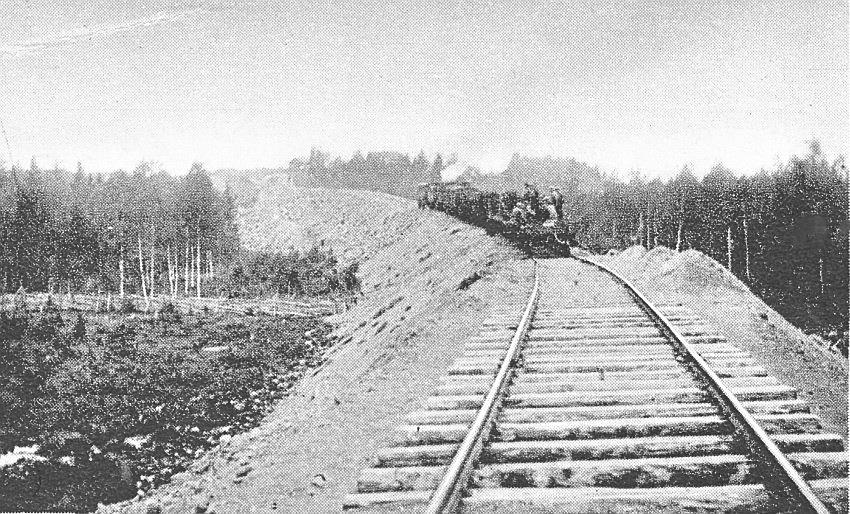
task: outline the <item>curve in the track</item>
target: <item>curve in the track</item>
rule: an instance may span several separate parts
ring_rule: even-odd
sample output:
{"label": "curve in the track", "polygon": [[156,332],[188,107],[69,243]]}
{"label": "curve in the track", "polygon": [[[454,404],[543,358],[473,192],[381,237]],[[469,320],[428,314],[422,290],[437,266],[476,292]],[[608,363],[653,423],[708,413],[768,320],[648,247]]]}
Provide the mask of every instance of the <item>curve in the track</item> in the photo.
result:
{"label": "curve in the track", "polygon": [[[539,282],[526,305],[496,306],[476,339],[465,342],[462,353],[422,410],[412,413],[398,432],[395,445],[378,453],[373,466],[362,471],[356,494],[348,495],[343,508],[385,512],[639,512],[800,512],[824,509],[846,513],[848,465],[841,436],[821,433],[819,420],[790,387],[781,384],[744,351],[724,339],[699,315],[677,306],[650,307],[670,326],[663,326],[634,293],[604,269],[572,259],[554,259],[539,263]],[[736,402],[759,428],[754,434],[729,405]],[[791,480],[769,456],[772,446],[788,466]],[[693,362],[700,359],[720,384],[712,384]],[[803,481],[804,491],[794,487],[793,474]]]}

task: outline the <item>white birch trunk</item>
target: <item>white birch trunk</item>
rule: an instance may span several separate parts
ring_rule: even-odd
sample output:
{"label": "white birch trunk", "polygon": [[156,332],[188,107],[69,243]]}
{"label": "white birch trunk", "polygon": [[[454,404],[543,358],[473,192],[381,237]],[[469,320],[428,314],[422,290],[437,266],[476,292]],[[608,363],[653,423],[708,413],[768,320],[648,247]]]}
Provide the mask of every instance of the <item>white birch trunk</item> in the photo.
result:
{"label": "white birch trunk", "polygon": [[124,286],[125,278],[124,262],[123,255],[123,247],[121,251],[121,255],[119,258],[119,277],[120,275],[119,284],[119,294],[122,299],[125,295],[125,290]]}
{"label": "white birch trunk", "polygon": [[653,223],[653,246],[654,248],[658,246],[659,245],[658,240],[658,225],[657,218]]}
{"label": "white birch trunk", "polygon": [[173,251],[172,260],[174,269],[173,274],[173,289],[172,296],[176,296],[178,291],[179,285],[179,276],[178,257],[178,253],[176,248],[172,249],[172,253]]}
{"label": "white birch trunk", "polygon": [[168,291],[168,295],[171,296],[173,292],[173,275],[171,259],[171,250],[170,246],[166,246],[166,261],[167,273]]}
{"label": "white birch trunk", "polygon": [[167,270],[168,274],[169,294],[172,297],[174,297],[174,270],[171,257],[172,251],[170,244],[167,248]]}
{"label": "white birch trunk", "polygon": [[732,269],[732,236],[731,225],[727,227],[727,268],[731,273]]}
{"label": "white birch trunk", "polygon": [[172,248],[172,252],[173,272],[173,286],[172,297],[176,297],[178,291],[179,285],[179,277],[178,256],[178,252],[176,248]]}
{"label": "white birch trunk", "polygon": [[173,251],[172,260],[174,269],[173,274],[173,289],[172,296],[176,296],[178,291],[179,285],[179,276],[178,257],[178,253],[176,248],[172,249],[172,253]]}
{"label": "white birch trunk", "polygon": [[748,242],[748,224],[746,218],[743,221],[743,231],[745,254],[745,275],[748,281],[752,280],[751,279],[750,268],[750,256]]}
{"label": "white birch trunk", "polygon": [[678,225],[676,241],[676,252],[681,252],[682,238],[683,226],[683,222],[684,221],[680,220]]}
{"label": "white birch trunk", "polygon": [[644,242],[643,238],[644,236],[644,215],[642,211],[639,216],[638,239],[638,244],[643,246]]}
{"label": "white birch trunk", "polygon": [[156,273],[155,272],[155,229],[152,235],[150,250],[150,260],[149,273],[150,277],[149,282],[149,294],[152,298],[154,294]]}
{"label": "white birch trunk", "polygon": [[201,282],[202,278],[201,265],[201,242],[199,236],[198,241],[196,256],[196,294],[197,298],[201,298]]}
{"label": "white birch trunk", "polygon": [[190,258],[189,241],[187,237],[187,242],[185,251],[184,272],[184,295],[188,297],[189,295],[190,282],[191,278],[190,262]]}
{"label": "white birch trunk", "polygon": [[147,291],[145,281],[144,259],[143,255],[141,239],[138,235],[138,255],[140,275],[142,293],[145,300],[145,310],[148,311],[149,310],[150,302]]}

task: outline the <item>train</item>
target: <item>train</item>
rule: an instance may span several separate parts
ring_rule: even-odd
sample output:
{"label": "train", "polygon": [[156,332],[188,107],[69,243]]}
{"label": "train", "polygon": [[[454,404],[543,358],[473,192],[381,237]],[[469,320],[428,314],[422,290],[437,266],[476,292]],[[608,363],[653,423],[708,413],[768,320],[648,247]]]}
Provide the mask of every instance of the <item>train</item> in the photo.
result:
{"label": "train", "polygon": [[485,229],[488,234],[501,236],[513,244],[527,255],[533,257],[568,257],[571,253],[571,248],[576,246],[575,234],[571,229],[567,220],[554,218],[544,209],[530,210],[526,207],[518,209],[523,199],[521,195],[514,191],[502,193],[481,191],[466,181],[459,181],[420,183],[417,189],[417,201],[419,208],[440,211],[466,222]]}

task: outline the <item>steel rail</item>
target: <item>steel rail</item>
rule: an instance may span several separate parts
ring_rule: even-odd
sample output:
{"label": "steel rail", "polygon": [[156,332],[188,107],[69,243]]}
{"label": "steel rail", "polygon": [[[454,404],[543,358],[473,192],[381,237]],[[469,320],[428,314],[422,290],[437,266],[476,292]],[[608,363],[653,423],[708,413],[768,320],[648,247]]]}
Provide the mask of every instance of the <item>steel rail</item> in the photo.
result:
{"label": "steel rail", "polygon": [[787,498],[797,503],[795,512],[810,512],[820,514],[827,514],[831,512],[815,494],[808,484],[734,394],[686,339],[677,331],[666,317],[629,281],[618,273],[597,261],[585,257],[573,256],[578,260],[596,267],[612,276],[623,285],[668,336],[686,358],[692,362],[698,373],[708,385],[712,393],[728,416],[743,433],[748,445],[756,452],[775,475],[770,477],[780,483]]}
{"label": "steel rail", "polygon": [[515,332],[510,345],[497,374],[467,434],[461,443],[439,485],[431,497],[425,512],[431,514],[455,512],[467,483],[473,466],[479,457],[484,442],[488,436],[493,423],[493,419],[503,397],[510,373],[516,359],[519,355],[521,346],[535,310],[539,296],[539,279],[538,264],[534,262],[534,284],[521,320]]}

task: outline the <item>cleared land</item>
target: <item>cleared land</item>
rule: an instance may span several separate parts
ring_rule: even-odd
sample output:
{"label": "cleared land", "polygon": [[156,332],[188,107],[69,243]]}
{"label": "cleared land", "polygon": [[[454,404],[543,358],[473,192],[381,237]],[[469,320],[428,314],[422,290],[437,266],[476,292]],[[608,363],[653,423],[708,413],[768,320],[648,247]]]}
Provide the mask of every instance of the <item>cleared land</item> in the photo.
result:
{"label": "cleared land", "polygon": [[[189,472],[181,474],[147,500],[119,507],[129,512],[147,512],[150,506],[165,512],[235,512],[327,512],[339,510],[346,493],[353,491],[359,472],[379,448],[386,446],[407,414],[420,408],[456,355],[462,342],[477,333],[488,306],[498,300],[522,303],[530,287],[531,263],[482,232],[441,214],[417,209],[412,201],[370,192],[295,188],[283,183],[268,182],[256,204],[240,212],[240,236],[253,249],[283,249],[323,242],[336,250],[343,260],[359,260],[364,295],[353,309],[332,318],[342,343],[335,348],[328,363],[302,381],[291,396],[284,398],[261,426],[235,438],[224,448],[201,458]],[[805,385],[821,384],[822,396],[807,395],[831,429],[846,434],[846,413],[842,419],[839,406],[846,406],[846,365],[838,358],[809,347],[801,333],[747,291],[733,283],[716,283],[697,277],[679,287],[655,277],[657,265],[630,268],[626,252],[618,264],[660,303],[674,297],[716,323],[730,340],[761,357],[779,379],[806,392],[816,390]],[[676,270],[683,276],[695,273],[684,264]]]}
{"label": "cleared land", "polygon": [[[177,476],[152,497],[129,505],[116,505],[109,508],[142,513],[155,504],[164,512],[217,511],[329,512],[339,510],[344,496],[354,488],[358,472],[375,451],[390,440],[394,428],[429,395],[456,352],[460,342],[476,333],[488,305],[497,299],[518,297],[521,304],[530,288],[532,264],[478,230],[438,213],[418,211],[414,202],[376,193],[294,188],[270,183],[256,205],[239,213],[241,236],[251,249],[303,247],[325,240],[344,260],[359,260],[364,295],[352,309],[329,320],[339,325],[336,333],[343,341],[316,374],[305,378],[290,397],[282,399],[261,427],[235,437],[227,446],[198,460],[192,470]],[[469,287],[458,289],[465,280]]]}

